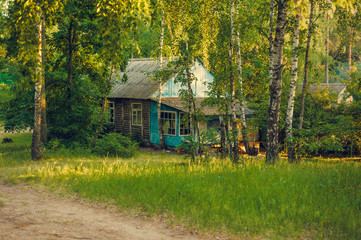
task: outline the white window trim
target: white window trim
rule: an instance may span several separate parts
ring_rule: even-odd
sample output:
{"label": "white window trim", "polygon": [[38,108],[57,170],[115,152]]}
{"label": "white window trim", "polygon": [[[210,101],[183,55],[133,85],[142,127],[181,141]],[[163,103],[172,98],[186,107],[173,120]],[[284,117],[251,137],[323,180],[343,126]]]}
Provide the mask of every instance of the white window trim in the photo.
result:
{"label": "white window trim", "polygon": [[[177,126],[177,112],[175,111],[165,111],[161,110],[161,113],[174,113],[175,115],[175,120],[174,118],[175,124],[175,134],[169,134],[164,132],[164,135],[171,136],[176,136],[177,134],[177,128],[176,130]],[[161,119],[162,121],[162,118]]]}
{"label": "white window trim", "polygon": [[[142,126],[143,124],[143,120],[142,113],[143,115],[142,111],[143,113],[142,103],[131,103],[131,118],[132,126]],[[140,124],[135,124],[133,121],[133,112],[135,111],[140,111]],[[141,106],[140,109],[134,109],[133,105],[134,106],[135,105],[139,105]]]}

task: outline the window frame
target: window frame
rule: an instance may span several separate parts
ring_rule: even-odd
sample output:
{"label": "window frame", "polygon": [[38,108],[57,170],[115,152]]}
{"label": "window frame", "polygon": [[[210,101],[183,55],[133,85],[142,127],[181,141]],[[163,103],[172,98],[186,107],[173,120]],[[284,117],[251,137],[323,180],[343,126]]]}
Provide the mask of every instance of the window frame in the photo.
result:
{"label": "window frame", "polygon": [[[171,136],[176,136],[177,134],[177,112],[175,111],[163,111],[162,109],[161,114],[161,118],[163,130],[164,135]],[[167,133],[170,131],[168,130],[169,131],[164,131],[164,127],[165,121],[162,121],[166,118],[162,117],[162,114],[167,114],[165,113],[174,114],[174,119],[170,119],[169,117],[170,120],[174,120],[174,134]],[[167,128],[170,129],[170,128],[171,127]]]}
{"label": "window frame", "polygon": [[190,122],[188,122],[189,128],[189,133],[187,134],[181,134],[181,130],[185,129],[183,130],[185,130],[187,129],[183,127],[182,129],[182,126],[183,124],[185,127],[186,123],[181,123],[183,122],[182,120],[184,116],[185,115],[187,114],[183,112],[179,112],[179,136],[189,136],[191,133],[191,129]]}
{"label": "window frame", "polygon": [[[142,103],[131,103],[131,118],[132,126],[141,126],[143,125],[142,112]],[[134,121],[134,115],[136,120],[137,120],[139,114],[140,116],[140,123]],[[140,108],[135,108],[134,106],[136,105],[140,105]]]}

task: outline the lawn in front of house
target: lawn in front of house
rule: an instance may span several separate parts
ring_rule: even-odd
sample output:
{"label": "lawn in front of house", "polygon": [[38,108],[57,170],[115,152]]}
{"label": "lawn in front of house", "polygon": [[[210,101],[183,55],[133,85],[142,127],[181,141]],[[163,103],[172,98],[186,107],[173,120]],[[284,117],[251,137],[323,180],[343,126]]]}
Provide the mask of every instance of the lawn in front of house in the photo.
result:
{"label": "lawn in front of house", "polygon": [[214,159],[208,162],[191,163],[179,155],[163,153],[159,154],[139,152],[133,159],[107,158],[94,157],[88,150],[69,150],[51,151],[45,154],[47,160],[39,162],[30,161],[29,147],[31,138],[26,133],[13,136],[15,144],[0,144],[0,177],[9,182],[24,181],[35,184],[41,184],[55,190],[61,189],[65,193],[92,200],[115,204],[126,210],[137,211],[150,216],[163,216],[173,223],[181,224],[189,228],[216,233],[225,232],[237,237],[262,237],[274,239],[299,238],[361,239],[361,163],[328,161],[314,159],[297,164],[291,164],[280,162],[274,166],[265,165],[263,159],[243,159],[243,164],[236,165],[224,160]]}

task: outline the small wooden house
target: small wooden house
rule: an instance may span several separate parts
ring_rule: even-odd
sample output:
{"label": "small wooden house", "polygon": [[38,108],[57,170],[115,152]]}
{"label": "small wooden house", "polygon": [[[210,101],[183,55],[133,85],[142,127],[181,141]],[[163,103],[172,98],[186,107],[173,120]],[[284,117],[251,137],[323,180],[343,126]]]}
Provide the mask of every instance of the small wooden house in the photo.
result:
{"label": "small wooden house", "polygon": [[[125,72],[127,77],[127,81],[117,83],[113,88],[109,98],[112,117],[117,132],[136,135],[141,139],[144,144],[160,145],[158,126],[157,99],[159,89],[158,82],[150,79],[151,74],[159,68],[159,62],[154,59],[132,59],[128,64]],[[174,147],[178,146],[185,137],[190,134],[189,126],[184,125],[181,120],[186,111],[184,104],[179,96],[179,91],[182,87],[181,84],[175,81],[175,76],[173,76],[162,86],[162,94],[161,117],[163,123],[163,127],[165,142],[167,146]],[[192,89],[196,99],[196,105],[200,105],[201,101],[207,96],[208,85],[213,81],[213,75],[197,60],[191,70],[197,80],[192,83]],[[207,107],[202,110],[206,116],[212,116],[210,121],[200,123],[200,130],[203,131],[213,127],[218,115],[216,107]],[[246,114],[251,114],[252,110],[246,109]]]}

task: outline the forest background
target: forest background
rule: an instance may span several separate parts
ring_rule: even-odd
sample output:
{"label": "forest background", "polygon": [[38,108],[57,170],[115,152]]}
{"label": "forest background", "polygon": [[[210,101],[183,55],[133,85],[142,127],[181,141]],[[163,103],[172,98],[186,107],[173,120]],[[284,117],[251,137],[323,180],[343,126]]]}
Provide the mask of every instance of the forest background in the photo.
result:
{"label": "forest background", "polygon": [[[104,100],[114,83],[112,77],[114,72],[124,70],[129,59],[142,57],[167,58],[179,57],[177,64],[184,66],[184,73],[197,58],[215,76],[214,82],[210,89],[208,103],[218,106],[219,111],[224,117],[224,139],[228,140],[224,149],[231,149],[229,153],[234,161],[238,161],[237,131],[227,130],[226,126],[235,124],[236,118],[235,102],[245,103],[255,111],[255,121],[260,131],[261,141],[267,142],[267,163],[276,161],[281,150],[292,152],[290,162],[295,161],[299,155],[340,154],[352,156],[361,152],[361,65],[360,58],[361,2],[351,0],[307,0],[233,1],[193,0],[189,1],[145,0],[109,1],[95,0],[39,1],[35,0],[25,1],[0,1],[0,74],[1,78],[0,105],[0,117],[4,122],[5,130],[12,131],[33,128],[32,153],[33,159],[42,159],[43,146],[50,148],[59,145],[72,148],[89,147],[99,129],[111,130],[111,126],[100,121],[104,112]],[[307,87],[310,83],[345,83],[354,101],[348,104],[343,103],[337,104],[337,97],[331,94],[310,94]],[[190,111],[190,122],[195,125],[201,116],[197,116],[197,108]],[[300,93],[295,93],[296,84],[303,82],[306,88]],[[185,85],[194,80],[191,75],[186,75],[183,80]]]}

